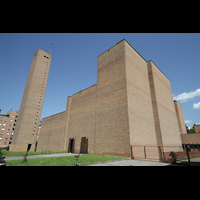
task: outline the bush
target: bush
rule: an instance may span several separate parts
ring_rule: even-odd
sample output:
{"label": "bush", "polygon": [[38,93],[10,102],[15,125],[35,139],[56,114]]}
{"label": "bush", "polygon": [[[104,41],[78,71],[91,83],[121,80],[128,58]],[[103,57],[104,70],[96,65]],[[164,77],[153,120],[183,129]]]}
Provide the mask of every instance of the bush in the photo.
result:
{"label": "bush", "polygon": [[169,155],[174,159],[176,159],[177,155],[174,151],[171,151]]}
{"label": "bush", "polygon": [[9,151],[9,146],[5,147],[1,147],[0,150],[0,154],[3,155],[4,153],[4,151]]}
{"label": "bush", "polygon": [[174,151],[171,151],[169,155],[170,155],[171,159],[171,163],[174,164],[176,163],[176,159],[177,155]]}

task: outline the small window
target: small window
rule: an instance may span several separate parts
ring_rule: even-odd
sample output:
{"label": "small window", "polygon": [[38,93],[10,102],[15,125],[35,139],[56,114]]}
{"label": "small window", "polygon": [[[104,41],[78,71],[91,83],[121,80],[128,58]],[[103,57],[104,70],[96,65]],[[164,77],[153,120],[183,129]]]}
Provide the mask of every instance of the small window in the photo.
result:
{"label": "small window", "polygon": [[9,132],[6,134],[9,135]]}
{"label": "small window", "polygon": [[6,141],[8,138],[9,137],[6,137]]}
{"label": "small window", "polygon": [[7,130],[10,131],[10,128]]}
{"label": "small window", "polygon": [[13,114],[12,117],[14,117]]}
{"label": "small window", "polygon": [[1,126],[1,122],[0,124]]}
{"label": "small window", "polygon": [[1,137],[0,137],[1,140],[3,138]]}
{"label": "small window", "polygon": [[7,119],[4,119],[5,122],[7,122]]}
{"label": "small window", "polygon": [[14,120],[11,119],[10,121],[12,122]]}
{"label": "small window", "polygon": [[46,55],[43,56],[46,57]]}
{"label": "small window", "polygon": [[49,59],[49,57],[46,58]]}
{"label": "small window", "polygon": [[14,129],[15,128],[11,129],[14,130]]}
{"label": "small window", "polygon": [[12,125],[15,126],[17,124]]}
{"label": "small window", "polygon": [[4,128],[1,129],[4,130]]}
{"label": "small window", "polygon": [[12,135],[14,134],[13,132]]}
{"label": "small window", "polygon": [[5,122],[3,125],[4,126],[6,126]]}
{"label": "small window", "polygon": [[1,132],[1,135],[3,135],[3,132]]}

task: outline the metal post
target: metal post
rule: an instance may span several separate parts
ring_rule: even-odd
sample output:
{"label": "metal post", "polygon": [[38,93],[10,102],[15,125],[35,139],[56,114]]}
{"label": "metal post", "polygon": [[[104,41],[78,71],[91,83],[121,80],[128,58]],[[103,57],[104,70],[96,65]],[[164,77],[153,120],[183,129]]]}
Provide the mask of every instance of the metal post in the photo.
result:
{"label": "metal post", "polygon": [[186,149],[187,153],[186,153],[188,158],[189,166],[191,166],[190,162],[189,151],[188,146],[186,144]]}
{"label": "metal post", "polygon": [[144,148],[144,154],[146,160],[146,151],[145,146],[143,146]]}

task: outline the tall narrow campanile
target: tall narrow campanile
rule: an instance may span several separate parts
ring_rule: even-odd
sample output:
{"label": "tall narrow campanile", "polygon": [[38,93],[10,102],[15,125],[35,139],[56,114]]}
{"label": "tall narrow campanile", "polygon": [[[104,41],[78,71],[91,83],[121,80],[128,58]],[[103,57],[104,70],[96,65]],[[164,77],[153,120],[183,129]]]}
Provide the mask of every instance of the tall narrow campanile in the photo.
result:
{"label": "tall narrow campanile", "polygon": [[27,150],[34,151],[41,115],[45,93],[47,82],[50,65],[52,55],[46,52],[41,49],[38,49],[33,56],[28,76],[23,96],[21,103],[14,135],[10,147],[10,151],[25,151]]}

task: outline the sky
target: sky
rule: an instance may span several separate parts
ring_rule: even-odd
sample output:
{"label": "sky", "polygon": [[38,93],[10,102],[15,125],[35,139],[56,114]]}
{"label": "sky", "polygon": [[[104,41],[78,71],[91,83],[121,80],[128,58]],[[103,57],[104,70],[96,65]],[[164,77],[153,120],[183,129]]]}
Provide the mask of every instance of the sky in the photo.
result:
{"label": "sky", "polygon": [[152,60],[155,64],[167,77],[170,81],[174,99],[181,103],[185,121],[188,127],[200,123],[200,33],[0,33],[0,75],[1,79],[0,90],[0,104],[1,114],[6,114],[10,109],[19,110],[32,59],[34,53],[40,48],[48,52],[50,51],[51,42],[53,43],[51,52],[52,57],[45,95],[42,112],[41,119],[46,117],[66,110],[67,97],[76,93],[97,83],[97,57],[123,39],[124,39],[147,61]]}

